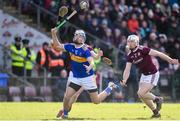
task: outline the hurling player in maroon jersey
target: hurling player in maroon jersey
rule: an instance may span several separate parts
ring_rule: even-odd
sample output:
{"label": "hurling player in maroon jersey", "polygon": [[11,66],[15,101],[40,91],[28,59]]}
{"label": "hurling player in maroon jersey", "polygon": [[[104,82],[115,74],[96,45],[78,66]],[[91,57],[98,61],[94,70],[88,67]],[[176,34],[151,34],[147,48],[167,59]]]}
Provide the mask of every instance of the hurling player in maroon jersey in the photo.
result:
{"label": "hurling player in maroon jersey", "polygon": [[[126,86],[126,83],[129,77],[131,66],[133,64],[137,65],[137,66],[142,73],[141,76],[139,83],[139,88],[137,93],[140,99],[151,109],[153,113],[152,118],[157,118],[161,116],[159,111],[160,111],[163,100],[163,98],[161,97],[156,96],[150,92],[155,85],[156,87],[159,77],[159,72],[155,65],[154,65],[152,61],[151,56],[159,57],[164,60],[170,63],[171,64],[179,64],[179,63],[178,59],[173,59],[163,53],[144,46],[140,46],[139,43],[139,37],[135,35],[129,35],[127,39],[127,46],[129,47],[129,51],[127,55],[127,61],[125,69],[123,74],[123,78],[121,82],[120,81],[121,85]],[[156,106],[154,104],[155,102]]]}

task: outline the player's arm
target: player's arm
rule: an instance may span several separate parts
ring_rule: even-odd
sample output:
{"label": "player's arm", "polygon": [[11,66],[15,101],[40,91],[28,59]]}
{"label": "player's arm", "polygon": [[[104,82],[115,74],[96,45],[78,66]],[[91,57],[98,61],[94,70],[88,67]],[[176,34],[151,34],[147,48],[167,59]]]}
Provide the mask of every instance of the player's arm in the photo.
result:
{"label": "player's arm", "polygon": [[94,59],[98,59],[102,57],[103,55],[103,51],[102,50],[98,50],[98,52],[96,54],[93,49],[91,52],[90,50],[91,55]]}
{"label": "player's arm", "polygon": [[54,29],[51,29],[52,41],[51,39],[52,45],[52,47],[57,51],[65,51],[64,46],[64,44],[60,43],[59,39],[58,41],[57,33],[57,29],[56,28],[52,28]]}
{"label": "player's arm", "polygon": [[127,62],[126,65],[125,69],[123,73],[123,78],[121,82],[120,82],[122,86],[126,86],[126,83],[129,77],[132,64],[133,63]]}
{"label": "player's arm", "polygon": [[154,56],[160,57],[162,59],[172,64],[179,64],[179,63],[178,59],[173,59],[167,55],[163,53],[153,49],[151,49],[149,53],[149,55]]}
{"label": "player's arm", "polygon": [[85,65],[84,65],[86,69],[86,72],[89,73],[89,71],[94,67],[94,63],[93,56],[92,58],[91,56],[87,58],[88,63],[89,61],[89,66]]}

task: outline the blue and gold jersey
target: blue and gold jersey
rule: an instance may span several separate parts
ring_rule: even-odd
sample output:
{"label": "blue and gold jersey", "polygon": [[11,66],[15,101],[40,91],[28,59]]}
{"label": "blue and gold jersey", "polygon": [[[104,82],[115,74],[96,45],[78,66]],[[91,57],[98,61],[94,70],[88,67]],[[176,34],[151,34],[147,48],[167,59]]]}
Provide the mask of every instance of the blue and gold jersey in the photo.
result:
{"label": "blue and gold jersey", "polygon": [[78,78],[82,78],[90,76],[94,74],[94,71],[92,70],[91,69],[89,73],[86,73],[86,68],[83,66],[85,65],[89,66],[89,62],[87,60],[88,57],[92,57],[91,56],[90,50],[85,46],[87,45],[82,45],[82,46],[78,48],[77,49],[73,43],[67,43],[69,44],[65,44],[64,47],[66,51],[70,53],[71,63],[71,69],[73,73],[73,76]]}

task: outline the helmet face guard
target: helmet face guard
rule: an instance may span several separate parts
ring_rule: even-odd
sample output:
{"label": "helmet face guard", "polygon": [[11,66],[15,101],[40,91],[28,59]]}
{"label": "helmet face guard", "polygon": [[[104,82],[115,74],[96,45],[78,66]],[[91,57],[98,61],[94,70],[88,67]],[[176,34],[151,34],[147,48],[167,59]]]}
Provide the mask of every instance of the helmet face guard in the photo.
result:
{"label": "helmet face guard", "polygon": [[[86,40],[86,35],[84,31],[82,30],[76,30],[74,34],[73,42],[77,44],[81,44],[85,42]],[[77,35],[78,37],[78,35],[84,38],[82,39],[85,40],[81,43],[77,42],[75,38]]]}

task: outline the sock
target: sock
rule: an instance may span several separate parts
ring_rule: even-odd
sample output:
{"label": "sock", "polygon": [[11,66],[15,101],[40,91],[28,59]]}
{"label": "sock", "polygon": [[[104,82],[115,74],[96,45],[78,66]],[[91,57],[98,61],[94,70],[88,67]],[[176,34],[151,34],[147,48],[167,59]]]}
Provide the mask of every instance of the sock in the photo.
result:
{"label": "sock", "polygon": [[67,110],[63,110],[65,116],[66,115],[67,116],[68,115],[68,111]]}
{"label": "sock", "polygon": [[112,91],[112,87],[107,87],[104,91],[109,95],[110,95]]}
{"label": "sock", "polygon": [[153,113],[156,115],[159,113],[156,109],[152,111],[154,112]]}

